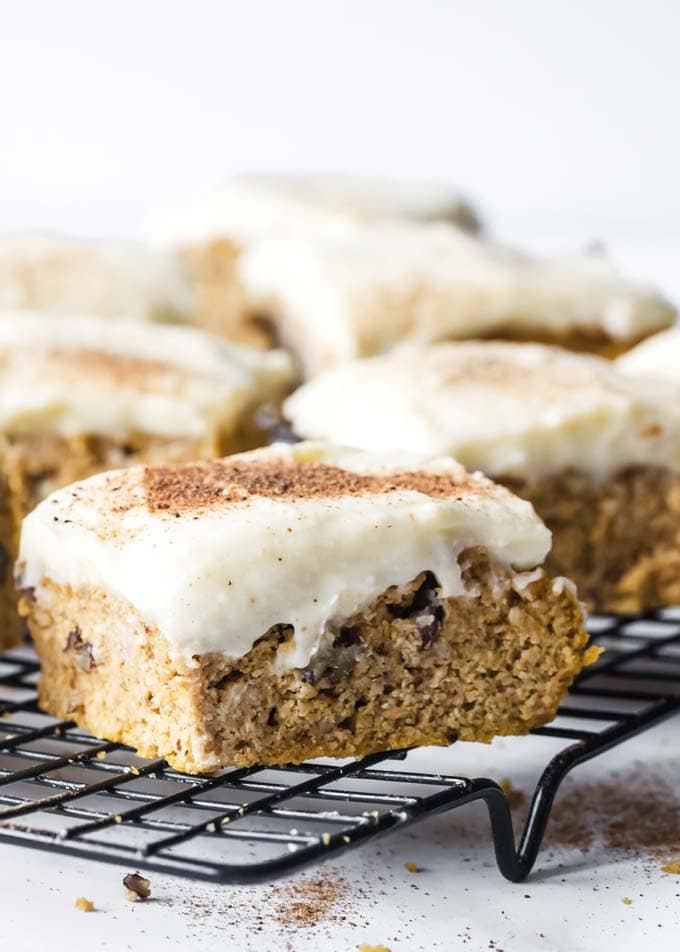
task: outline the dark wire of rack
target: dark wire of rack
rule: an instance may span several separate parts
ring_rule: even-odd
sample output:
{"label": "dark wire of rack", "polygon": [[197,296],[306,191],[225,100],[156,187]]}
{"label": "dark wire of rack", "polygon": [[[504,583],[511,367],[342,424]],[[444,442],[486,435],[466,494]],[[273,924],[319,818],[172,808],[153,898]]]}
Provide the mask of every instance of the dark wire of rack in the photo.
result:
{"label": "dark wire of rack", "polygon": [[132,864],[136,867],[224,883],[251,883],[271,880],[337,856],[389,832],[479,799],[487,805],[498,869],[509,880],[522,881],[535,864],[557,790],[569,770],[680,711],[680,608],[632,616],[597,616],[590,623],[593,638],[608,649],[598,663],[579,676],[554,722],[532,733],[565,742],[546,765],[535,788],[523,832],[516,846],[508,800],[500,785],[491,779],[454,776],[409,769],[408,752],[382,753],[347,762],[312,762],[290,767],[230,769],[215,777],[187,776],[174,771],[163,760],[145,761],[128,748],[96,739],[69,721],[59,721],[41,713],[36,702],[37,661],[29,647],[10,652],[0,657],[0,840],[96,860]]}

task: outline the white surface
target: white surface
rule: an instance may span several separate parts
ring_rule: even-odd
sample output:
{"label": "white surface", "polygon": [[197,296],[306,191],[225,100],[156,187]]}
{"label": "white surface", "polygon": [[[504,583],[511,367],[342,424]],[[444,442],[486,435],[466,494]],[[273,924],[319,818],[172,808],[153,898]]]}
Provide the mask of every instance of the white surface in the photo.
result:
{"label": "white surface", "polygon": [[[493,862],[488,824],[481,806],[473,804],[368,845],[330,865],[352,885],[349,899],[334,906],[334,915],[347,921],[326,921],[313,928],[285,928],[270,919],[283,898],[269,887],[214,886],[151,873],[153,901],[141,905],[126,901],[121,876],[135,868],[86,862],[0,843],[0,885],[3,952],[89,952],[102,949],[142,952],[181,949],[185,952],[319,952],[351,952],[361,943],[384,944],[394,952],[490,952],[620,952],[620,948],[677,952],[680,923],[680,877],[661,873],[662,860],[594,847],[586,855],[575,849],[549,848],[539,856],[538,868],[528,882],[512,885],[501,878]],[[659,772],[680,793],[680,764],[676,755],[680,717],[582,767],[567,781],[569,788],[622,771],[621,801],[629,804],[636,793],[625,790],[629,771]],[[528,789],[531,772],[545,762],[549,741],[522,738],[498,741],[490,747],[460,744],[442,752],[420,752],[419,759],[449,772],[511,777],[516,786]],[[72,907],[78,895],[94,900],[98,911],[89,915]],[[404,862],[415,862],[424,869],[415,875],[404,870]]]}

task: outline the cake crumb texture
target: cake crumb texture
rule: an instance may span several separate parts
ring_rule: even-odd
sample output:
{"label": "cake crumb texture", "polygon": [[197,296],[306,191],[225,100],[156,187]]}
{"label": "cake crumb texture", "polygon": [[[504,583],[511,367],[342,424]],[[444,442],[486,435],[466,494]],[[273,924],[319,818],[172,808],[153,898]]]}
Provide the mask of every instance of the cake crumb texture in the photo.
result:
{"label": "cake crumb texture", "polygon": [[17,612],[17,594],[13,574],[13,565],[18,542],[19,525],[21,516],[14,507],[7,472],[3,465],[7,449],[3,440],[0,449],[0,651],[10,649],[21,642],[22,624]]}
{"label": "cake crumb texture", "polygon": [[[477,548],[462,553],[461,566],[468,595],[441,599],[435,578],[424,572],[405,587],[388,589],[368,608],[331,629],[306,667],[277,672],[275,662],[294,632],[283,623],[264,633],[247,655],[234,660],[217,653],[196,657],[191,665],[177,659],[157,629],[143,622],[129,604],[96,588],[71,589],[45,580],[38,601],[22,600],[42,666],[39,694],[41,707],[57,717],[69,717],[97,736],[135,746],[143,757],[164,757],[179,770],[206,773],[231,765],[298,763],[316,756],[344,757],[427,744],[451,744],[455,739],[489,741],[498,734],[520,734],[551,720],[574,675],[597,656],[598,649],[589,646],[578,602],[566,587],[557,591],[542,573],[528,585],[512,587],[514,573]],[[91,645],[94,664],[86,671],[67,647],[76,623],[83,643]]]}
{"label": "cake crumb texture", "polygon": [[504,484],[531,503],[553,534],[553,547],[546,561],[546,570],[553,575],[566,576],[576,584],[579,595],[594,611],[630,612],[680,603],[680,472],[657,466],[632,466],[619,470],[601,481],[572,469],[534,480],[500,479]]}

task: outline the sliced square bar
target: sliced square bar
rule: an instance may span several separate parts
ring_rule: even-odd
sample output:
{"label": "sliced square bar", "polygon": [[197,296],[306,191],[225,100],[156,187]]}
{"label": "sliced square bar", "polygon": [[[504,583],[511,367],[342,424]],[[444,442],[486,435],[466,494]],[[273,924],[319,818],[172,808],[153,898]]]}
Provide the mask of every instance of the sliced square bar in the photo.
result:
{"label": "sliced square bar", "polygon": [[279,445],[239,456],[171,467],[141,467],[97,476],[54,493],[24,520],[18,570],[22,602],[41,662],[40,703],[50,714],[73,719],[96,735],[135,746],[144,757],[165,757],[179,770],[209,772],[226,766],[294,762],[317,756],[346,756],[423,744],[447,744],[456,739],[488,741],[497,734],[520,734],[551,719],[575,674],[598,653],[588,647],[580,606],[569,582],[547,578],[541,568],[551,537],[528,503],[450,460],[389,454],[374,455],[313,444]]}
{"label": "sliced square bar", "polygon": [[382,353],[402,342],[490,338],[544,342],[612,357],[673,322],[674,310],[656,291],[621,278],[601,255],[587,255],[566,259],[540,259],[467,234],[446,224],[389,223],[368,225],[347,235],[288,237],[274,236],[247,248],[238,264],[240,280],[253,307],[270,318],[282,343],[296,355],[307,377],[351,359]]}
{"label": "sliced square bar", "polygon": [[310,381],[286,401],[285,411],[299,437],[330,440],[362,448],[390,449],[452,455],[469,468],[478,469],[530,501],[553,534],[553,547],[547,562],[548,572],[573,578],[581,596],[597,610],[628,611],[680,603],[680,387],[663,381],[625,376],[610,361],[539,345],[490,342],[468,342],[413,346],[339,367]]}
{"label": "sliced square bar", "polygon": [[[0,519],[0,543],[10,562],[15,555],[20,519],[53,489],[103,470],[145,462],[167,463],[209,457],[250,448],[266,440],[258,427],[257,413],[264,404],[278,404],[292,379],[292,365],[284,352],[263,353],[233,345],[197,330],[129,321],[117,323],[87,318],[16,313],[0,315],[0,471],[5,484],[6,518]],[[11,571],[6,586],[11,589]]]}
{"label": "sliced square bar", "polygon": [[102,318],[142,320],[161,322],[188,322],[193,320],[197,298],[187,268],[175,251],[147,246],[138,242],[97,240],[26,234],[0,239],[0,311],[28,311],[62,315],[85,314]]}
{"label": "sliced square bar", "polygon": [[247,294],[239,275],[239,261],[243,252],[257,242],[275,235],[286,238],[346,236],[367,223],[379,221],[446,221],[466,230],[476,230],[479,225],[475,213],[459,193],[447,186],[429,182],[403,182],[332,175],[270,175],[252,174],[234,177],[222,187],[158,218],[150,226],[151,239],[158,245],[178,252],[189,274],[196,297],[195,319],[199,326],[251,345],[268,346],[278,338],[279,329],[268,313]]}

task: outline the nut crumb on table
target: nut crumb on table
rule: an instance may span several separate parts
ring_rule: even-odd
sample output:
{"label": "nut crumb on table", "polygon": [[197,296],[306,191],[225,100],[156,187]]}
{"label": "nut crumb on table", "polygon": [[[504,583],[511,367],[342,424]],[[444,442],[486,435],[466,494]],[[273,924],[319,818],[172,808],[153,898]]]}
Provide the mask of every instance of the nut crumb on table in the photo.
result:
{"label": "nut crumb on table", "polygon": [[86,912],[90,912],[95,911],[95,906],[93,901],[91,901],[84,897],[78,897],[75,902],[75,908],[81,911]]}
{"label": "nut crumb on table", "polygon": [[416,863],[412,862],[405,862],[404,865],[405,869],[411,873],[416,873],[420,871]]}
{"label": "nut crumb on table", "polygon": [[623,904],[627,905],[631,905],[632,903],[632,901],[628,896],[622,898],[622,900]]}
{"label": "nut crumb on table", "polygon": [[680,875],[680,860],[676,860],[670,862],[663,866],[661,870],[663,873],[670,874]]}
{"label": "nut crumb on table", "polygon": [[389,948],[383,945],[376,946],[365,944],[361,944],[357,947],[359,952],[392,952]]}
{"label": "nut crumb on table", "polygon": [[149,898],[151,894],[150,881],[139,874],[139,872],[125,874],[123,880],[123,884],[125,888],[128,900],[132,902],[145,901]]}

